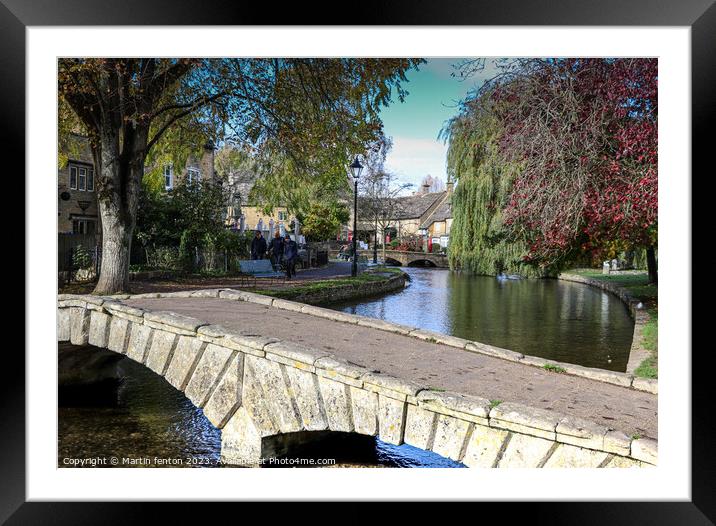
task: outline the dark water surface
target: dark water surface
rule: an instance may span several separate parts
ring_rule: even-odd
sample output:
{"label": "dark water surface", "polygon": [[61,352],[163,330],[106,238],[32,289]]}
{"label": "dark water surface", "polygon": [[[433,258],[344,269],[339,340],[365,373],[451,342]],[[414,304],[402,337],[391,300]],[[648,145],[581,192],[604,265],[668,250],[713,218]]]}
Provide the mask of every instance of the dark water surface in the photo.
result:
{"label": "dark water surface", "polygon": [[[437,331],[555,360],[621,371],[625,370],[634,325],[623,303],[612,295],[584,285],[550,280],[499,281],[494,278],[462,275],[440,270],[407,268],[413,282],[403,291],[382,297],[332,307],[337,309]],[[88,392],[69,401],[65,397],[59,410],[58,467],[69,466],[67,459],[120,459],[118,467],[211,467],[220,466],[220,433],[184,395],[150,370],[125,358],[118,366],[124,379],[120,387],[108,393]],[[288,456],[307,458],[335,458],[337,467],[463,467],[457,463],[407,445],[393,446],[370,437],[342,438],[310,445]],[[123,464],[123,459],[133,459],[134,464]],[[101,467],[113,467],[109,464],[97,464]]]}
{"label": "dark water surface", "polygon": [[614,295],[583,284],[554,280],[499,280],[493,277],[468,275],[445,270],[418,268],[403,268],[411,277],[410,285],[400,292],[381,297],[329,305],[334,309],[427,329],[532,355],[563,362],[624,372],[627,365],[634,325],[625,304]]}

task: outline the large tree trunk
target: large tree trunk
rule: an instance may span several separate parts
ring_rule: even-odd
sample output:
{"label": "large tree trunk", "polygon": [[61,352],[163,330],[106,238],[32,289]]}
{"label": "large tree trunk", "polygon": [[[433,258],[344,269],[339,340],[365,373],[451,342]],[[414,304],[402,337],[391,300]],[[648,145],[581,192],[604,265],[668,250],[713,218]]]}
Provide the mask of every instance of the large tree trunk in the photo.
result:
{"label": "large tree trunk", "polygon": [[136,221],[138,201],[147,141],[147,131],[134,129],[131,133],[125,133],[123,143],[123,152],[119,153],[119,142],[113,134],[102,137],[101,146],[94,151],[95,164],[100,167],[100,177],[97,184],[98,196],[98,205],[102,226],[102,258],[99,278],[93,293],[103,295],[129,292],[129,270],[131,250],[131,242]]}
{"label": "large tree trunk", "polygon": [[654,246],[651,246],[646,249],[647,263],[649,282],[654,284],[658,284],[658,275],[657,262],[655,250]]}
{"label": "large tree trunk", "polygon": [[129,224],[121,217],[127,214],[118,215],[111,202],[101,200],[99,206],[103,226],[102,243],[102,259],[99,280],[94,290],[94,294],[111,294],[129,291],[129,266],[133,225]]}

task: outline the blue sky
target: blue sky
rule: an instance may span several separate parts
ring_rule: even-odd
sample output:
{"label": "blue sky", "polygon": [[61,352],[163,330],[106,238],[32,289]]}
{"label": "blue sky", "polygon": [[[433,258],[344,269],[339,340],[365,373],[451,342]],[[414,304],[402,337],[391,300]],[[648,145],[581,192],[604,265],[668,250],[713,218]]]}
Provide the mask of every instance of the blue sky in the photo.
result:
{"label": "blue sky", "polygon": [[404,85],[409,94],[401,104],[396,98],[390,106],[381,110],[381,117],[384,123],[385,135],[393,137],[393,147],[386,160],[386,169],[397,175],[400,181],[414,184],[416,189],[423,177],[428,174],[447,181],[445,164],[447,145],[438,139],[438,135],[445,122],[457,113],[457,103],[464,98],[468,91],[483,81],[488,74],[487,69],[479,74],[467,80],[451,77],[451,73],[457,71],[451,65],[461,62],[459,58],[428,59],[428,64],[421,65],[419,70],[411,70],[406,74],[409,82]]}

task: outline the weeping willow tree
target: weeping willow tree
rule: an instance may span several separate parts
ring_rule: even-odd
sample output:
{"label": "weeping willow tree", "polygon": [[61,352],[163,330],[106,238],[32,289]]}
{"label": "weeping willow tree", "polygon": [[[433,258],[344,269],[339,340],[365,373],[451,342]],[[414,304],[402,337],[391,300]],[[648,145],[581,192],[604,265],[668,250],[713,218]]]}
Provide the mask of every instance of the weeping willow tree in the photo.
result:
{"label": "weeping willow tree", "polygon": [[516,164],[506,162],[499,152],[500,127],[497,120],[480,99],[465,104],[460,114],[449,121],[440,134],[449,143],[447,161],[448,176],[457,183],[452,199],[453,220],[448,251],[448,258],[451,269],[461,269],[484,275],[495,275],[502,272],[531,277],[544,275],[540,269],[523,260],[529,249],[524,242],[514,237],[503,223],[502,212],[509,202],[512,185],[518,169]]}

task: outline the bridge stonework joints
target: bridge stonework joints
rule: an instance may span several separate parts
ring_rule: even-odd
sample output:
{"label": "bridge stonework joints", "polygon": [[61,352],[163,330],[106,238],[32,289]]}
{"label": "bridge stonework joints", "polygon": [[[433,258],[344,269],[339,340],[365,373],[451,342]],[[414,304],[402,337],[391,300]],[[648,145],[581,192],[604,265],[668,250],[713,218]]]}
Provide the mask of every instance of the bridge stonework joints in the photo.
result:
{"label": "bridge stonework joints", "polygon": [[[222,433],[222,460],[232,464],[255,465],[263,458],[282,453],[275,437],[311,437],[309,432],[334,431],[372,435],[394,445],[406,443],[474,467],[646,467],[657,464],[657,441],[645,438],[636,439],[588,420],[508,402],[495,405],[486,399],[459,393],[437,391],[384,373],[378,373],[298,343],[257,336],[249,336],[170,311],[151,311],[122,304],[128,296],[106,297],[60,295],[58,302],[58,341],[110,349],[148,367],[186,395]],[[188,297],[215,297],[219,301],[258,301],[271,303],[271,299],[246,292],[225,289],[160,295]],[[350,319],[352,323],[380,324],[380,320]],[[304,306],[302,313],[319,312],[317,307]]]}

